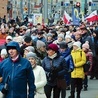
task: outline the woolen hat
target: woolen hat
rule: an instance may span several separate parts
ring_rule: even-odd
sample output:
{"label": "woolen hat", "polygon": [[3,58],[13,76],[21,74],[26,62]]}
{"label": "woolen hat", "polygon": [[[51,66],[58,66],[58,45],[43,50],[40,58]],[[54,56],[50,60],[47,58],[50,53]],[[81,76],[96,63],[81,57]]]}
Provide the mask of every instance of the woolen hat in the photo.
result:
{"label": "woolen hat", "polygon": [[47,48],[47,50],[52,50],[56,52],[58,52],[58,48],[59,49],[57,45],[52,43],[53,44],[49,44]]}
{"label": "woolen hat", "polygon": [[63,40],[64,38],[64,34],[58,34],[58,37],[62,38]]}
{"label": "woolen hat", "polygon": [[68,46],[66,42],[61,42],[60,44],[59,42],[59,47],[62,49],[68,48]]}
{"label": "woolen hat", "polygon": [[11,36],[7,36],[6,39],[7,40],[12,40],[13,38]]}
{"label": "woolen hat", "polygon": [[46,46],[44,42],[40,40],[39,39],[36,43],[36,48],[38,49],[42,47]]}
{"label": "woolen hat", "polygon": [[66,35],[65,38],[66,39],[67,38],[71,39],[71,36],[70,35]]}
{"label": "woolen hat", "polygon": [[74,42],[73,45],[74,46],[78,46],[76,47],[81,48],[81,42],[77,41],[78,42]]}
{"label": "woolen hat", "polygon": [[49,36],[52,37],[54,36],[50,33],[48,33],[47,36],[48,38]]}
{"label": "woolen hat", "polygon": [[26,57],[27,59],[32,58],[36,59],[37,57],[37,55],[36,54],[32,52],[28,52],[26,55]]}
{"label": "woolen hat", "polygon": [[86,42],[82,45],[82,49],[83,48],[89,49],[89,45],[88,42]]}
{"label": "woolen hat", "polygon": [[24,49],[27,50],[30,52],[35,52],[35,50],[33,46],[29,46]]}

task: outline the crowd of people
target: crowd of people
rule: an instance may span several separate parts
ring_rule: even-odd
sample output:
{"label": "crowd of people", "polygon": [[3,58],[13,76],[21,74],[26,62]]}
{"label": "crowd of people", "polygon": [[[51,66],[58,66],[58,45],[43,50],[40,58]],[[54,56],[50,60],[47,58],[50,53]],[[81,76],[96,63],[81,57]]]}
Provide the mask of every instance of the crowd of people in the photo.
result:
{"label": "crowd of people", "polygon": [[[88,74],[90,77],[90,79],[98,79],[98,23],[94,23],[93,25],[89,25],[84,22],[81,22],[79,26],[76,26],[72,24],[68,25],[64,24],[61,20],[54,24],[48,25],[37,23],[39,24],[34,25],[33,23],[29,23],[29,21],[27,24],[18,22],[17,24],[17,21],[5,23],[1,23],[0,28],[0,90],[5,98],[51,98],[51,94],[53,94],[53,98],[66,98],[66,90],[70,90],[70,96],[67,98],[76,98],[80,98],[81,92],[82,90],[87,91],[88,89]],[[58,79],[66,82],[62,84],[58,83]],[[75,96],[75,90],[77,93],[76,97]],[[61,85],[65,85],[66,83],[66,87],[64,86],[62,87]]]}

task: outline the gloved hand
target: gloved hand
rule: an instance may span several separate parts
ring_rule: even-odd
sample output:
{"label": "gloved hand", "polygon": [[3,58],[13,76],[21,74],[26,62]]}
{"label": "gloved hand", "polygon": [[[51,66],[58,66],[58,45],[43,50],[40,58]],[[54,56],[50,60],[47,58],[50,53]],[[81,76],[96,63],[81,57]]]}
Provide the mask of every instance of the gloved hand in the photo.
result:
{"label": "gloved hand", "polygon": [[8,91],[8,90],[4,88],[0,91],[5,95],[6,95]]}
{"label": "gloved hand", "polygon": [[4,94],[7,94],[8,90],[8,84],[6,82],[1,92]]}

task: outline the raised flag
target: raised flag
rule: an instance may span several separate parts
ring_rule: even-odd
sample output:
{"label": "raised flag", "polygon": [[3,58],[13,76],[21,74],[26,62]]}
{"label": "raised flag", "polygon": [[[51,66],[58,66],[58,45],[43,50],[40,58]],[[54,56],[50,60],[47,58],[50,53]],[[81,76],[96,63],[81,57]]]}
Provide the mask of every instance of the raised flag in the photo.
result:
{"label": "raised flag", "polygon": [[85,20],[88,20],[86,21],[91,22],[98,21],[98,17],[97,10],[96,10],[94,11],[90,14],[90,15],[85,18]]}
{"label": "raised flag", "polygon": [[70,21],[73,19],[66,13],[68,12],[64,11],[63,20],[64,23],[66,24],[70,24]]}

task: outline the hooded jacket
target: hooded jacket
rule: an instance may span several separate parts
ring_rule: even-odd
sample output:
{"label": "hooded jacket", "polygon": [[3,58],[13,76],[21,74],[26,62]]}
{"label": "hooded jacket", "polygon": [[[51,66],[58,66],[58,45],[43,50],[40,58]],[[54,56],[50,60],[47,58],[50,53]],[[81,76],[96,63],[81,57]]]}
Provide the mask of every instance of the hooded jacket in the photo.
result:
{"label": "hooded jacket", "polygon": [[71,80],[70,75],[70,74],[74,69],[74,65],[73,61],[70,50],[68,47],[65,51],[60,53],[61,55],[65,60],[67,64],[68,70],[69,73],[66,73],[65,76],[66,82],[68,86],[70,83],[70,78]]}
{"label": "hooded jacket", "polygon": [[[4,87],[5,83],[9,84],[8,85],[8,91],[6,97],[7,98],[34,98],[35,85],[34,84],[34,75],[32,71],[32,68],[30,63],[27,59],[23,58],[20,55],[18,59],[16,62],[15,61],[14,63],[10,57],[4,60],[0,63],[0,76],[4,77],[3,78],[3,80],[0,84],[0,90],[1,92]],[[7,46],[7,47],[12,46],[16,47],[16,50],[19,51],[20,51],[20,49],[17,43],[18,42],[10,42]],[[27,83],[29,87],[29,92],[27,96]]]}
{"label": "hooded jacket", "polygon": [[[75,67],[74,65],[74,69],[72,73],[71,74],[71,78],[80,78],[84,79],[84,71],[83,66],[86,62],[86,53],[85,55],[84,51],[81,50],[83,49],[79,49],[75,50],[72,50],[71,53]],[[81,56],[81,54],[82,54],[82,55]]]}

